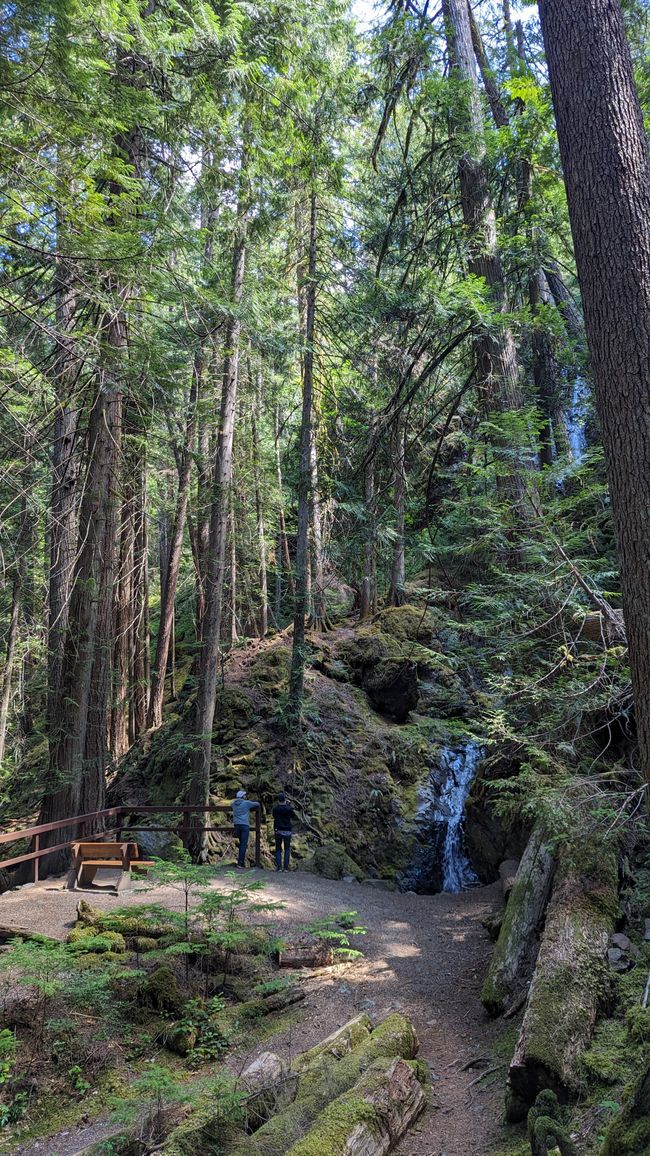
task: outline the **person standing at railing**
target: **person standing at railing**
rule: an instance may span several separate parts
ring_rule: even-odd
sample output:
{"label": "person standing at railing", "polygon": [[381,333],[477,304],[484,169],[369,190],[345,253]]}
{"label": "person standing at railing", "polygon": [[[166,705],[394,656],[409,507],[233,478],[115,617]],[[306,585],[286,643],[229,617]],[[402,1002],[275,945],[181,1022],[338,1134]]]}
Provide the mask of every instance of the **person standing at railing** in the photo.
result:
{"label": "person standing at railing", "polygon": [[231,805],[232,809],[235,834],[238,841],[238,860],[237,869],[242,871],[245,867],[246,854],[250,833],[250,812],[260,808],[259,801],[248,800],[246,791],[242,789],[238,791]]}
{"label": "person standing at railing", "polygon": [[274,834],[275,842],[275,864],[277,872],[290,870],[290,852],[292,832],[292,822],[295,817],[295,812],[287,800],[284,792],[280,792],[277,796],[277,801],[273,809]]}

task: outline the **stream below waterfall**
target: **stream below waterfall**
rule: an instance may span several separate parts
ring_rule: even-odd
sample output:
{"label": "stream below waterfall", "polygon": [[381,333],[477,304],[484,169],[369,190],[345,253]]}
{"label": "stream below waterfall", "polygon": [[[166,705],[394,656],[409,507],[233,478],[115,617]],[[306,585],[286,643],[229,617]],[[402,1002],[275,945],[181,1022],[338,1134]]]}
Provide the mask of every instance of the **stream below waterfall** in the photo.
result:
{"label": "stream below waterfall", "polygon": [[412,861],[399,878],[400,889],[430,894],[442,891],[457,893],[478,881],[465,852],[463,826],[465,804],[484,751],[477,742],[470,740],[456,747],[446,747],[441,750],[435,767],[431,769],[427,781],[418,791],[418,804],[413,823],[416,845]]}

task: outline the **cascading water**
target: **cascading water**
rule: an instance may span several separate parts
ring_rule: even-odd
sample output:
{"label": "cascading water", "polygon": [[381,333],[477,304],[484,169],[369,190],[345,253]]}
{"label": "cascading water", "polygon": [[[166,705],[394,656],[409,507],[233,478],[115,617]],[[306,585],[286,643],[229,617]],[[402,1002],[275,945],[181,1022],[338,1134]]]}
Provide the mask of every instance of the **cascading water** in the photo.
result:
{"label": "cascading water", "polygon": [[579,375],[573,383],[571,400],[571,404],[566,416],[568,437],[572,455],[575,461],[581,461],[586,448],[586,436],[585,427],[587,418],[590,393],[588,383]]}
{"label": "cascading water", "polygon": [[440,753],[436,767],[431,770],[427,782],[418,792],[418,805],[414,822],[417,839],[417,848],[412,864],[401,874],[400,885],[403,890],[413,890],[421,893],[458,892],[478,881],[465,853],[463,835],[463,821],[465,804],[483,754],[482,748],[472,740],[456,748],[446,747]]}

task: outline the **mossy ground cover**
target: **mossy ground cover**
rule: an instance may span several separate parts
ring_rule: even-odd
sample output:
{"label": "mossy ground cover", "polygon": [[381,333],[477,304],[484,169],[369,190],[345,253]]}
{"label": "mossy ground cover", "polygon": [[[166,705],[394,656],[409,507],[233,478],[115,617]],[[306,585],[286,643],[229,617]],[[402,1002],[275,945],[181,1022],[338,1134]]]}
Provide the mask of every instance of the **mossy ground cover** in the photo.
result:
{"label": "mossy ground cover", "polygon": [[[291,981],[277,973],[277,937],[259,922],[259,913],[270,908],[258,893],[261,885],[238,881],[230,889],[206,888],[205,869],[181,863],[171,867],[179,887],[189,886],[194,901],[188,917],[154,904],[102,911],[80,902],[79,918],[67,941],[15,941],[0,959],[0,1151],[19,1151],[29,1137],[51,1135],[108,1112],[117,1098],[128,1114],[137,1116],[148,1097],[160,1100],[159,1109],[198,1095],[205,1076],[218,1073],[229,1048],[254,1046],[273,1034],[287,1030],[301,1017],[300,1007],[283,1005],[295,996]],[[149,1072],[151,1087],[139,1086]]]}

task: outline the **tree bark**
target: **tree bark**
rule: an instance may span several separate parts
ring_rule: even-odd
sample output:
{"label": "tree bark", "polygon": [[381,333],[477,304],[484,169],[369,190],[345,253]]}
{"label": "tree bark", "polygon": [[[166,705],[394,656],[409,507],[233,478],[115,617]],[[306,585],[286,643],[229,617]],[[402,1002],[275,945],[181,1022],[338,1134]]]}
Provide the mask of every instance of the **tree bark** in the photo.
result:
{"label": "tree bark", "polygon": [[[70,602],[67,632],[53,718],[55,724],[50,733],[50,766],[38,823],[45,823],[80,813],[80,808],[99,809],[103,801],[107,712],[109,704],[113,617],[113,591],[118,540],[119,485],[122,429],[123,392],[120,368],[128,344],[122,289],[111,281],[107,286],[115,301],[112,310],[101,319],[102,363],[88,425],[88,463],[79,518],[79,541]],[[66,857],[58,854],[47,859],[47,870],[61,869]],[[41,838],[52,844],[62,841],[62,833],[57,830]],[[75,831],[66,829],[65,839],[74,837]]]}
{"label": "tree bark", "polygon": [[153,671],[147,723],[149,727],[159,727],[162,723],[165,682],[172,634],[175,602],[188,506],[196,426],[196,412],[203,370],[203,353],[201,349],[195,356],[187,406],[187,413],[184,443],[180,456],[178,485],[173,524],[167,551],[165,577],[161,585],[162,589],[160,619]]}
{"label": "tree bark", "polygon": [[[292,599],[295,591],[286,525],[283,491],[283,482],[280,451],[280,437],[281,427],[279,406],[275,406],[275,419],[274,441],[278,494],[278,527],[279,549],[276,567],[280,572],[281,577],[286,574],[287,591]],[[276,599],[276,617],[279,623],[282,610],[281,602]]]}
{"label": "tree bark", "polygon": [[[77,541],[77,516],[76,499],[79,462],[77,435],[79,415],[75,400],[77,365],[72,338],[75,310],[75,297],[71,275],[61,258],[57,267],[56,287],[56,344],[52,368],[52,376],[56,398],[56,414],[53,433],[49,537],[48,616],[48,732],[52,733],[56,724],[55,705],[60,682]],[[60,245],[60,221],[57,233]]]}
{"label": "tree bark", "polygon": [[135,514],[132,634],[133,672],[133,689],[131,707],[130,738],[131,744],[146,730],[150,680],[149,595],[147,509],[147,476],[145,451],[142,446],[139,456],[137,474],[139,493]]}
{"label": "tree bark", "polygon": [[255,376],[256,387],[251,412],[251,429],[256,515],[257,542],[259,563],[259,597],[260,601],[258,633],[261,638],[265,637],[268,631],[269,619],[266,533],[261,487],[259,438],[257,421],[262,412],[262,379],[261,370]]}
{"label": "tree bark", "polygon": [[522,1120],[541,1089],[552,1088],[563,1102],[579,1083],[579,1059],[590,1041],[603,993],[604,962],[618,907],[618,875],[615,855],[605,848],[589,844],[586,838],[580,846],[580,870],[566,856],[561,858],[548,908],[537,961],[518,1041],[509,1071],[508,1119]]}
{"label": "tree bark", "polygon": [[599,416],[605,451],[619,559],[641,765],[647,783],[650,777],[650,527],[650,163],[641,107],[635,89],[632,61],[619,0],[575,0],[570,6],[559,0],[540,0],[539,7],[554,105]]}
{"label": "tree bark", "polygon": [[0,686],[0,767],[4,759],[10,707],[14,664],[19,622],[21,599],[21,583],[19,571],[17,567],[14,574],[12,589],[12,609],[7,633],[5,649],[5,659]]}
{"label": "tree bark", "polygon": [[311,478],[311,459],[313,404],[313,347],[316,301],[317,235],[317,204],[316,193],[312,191],[310,199],[310,217],[304,340],[302,363],[302,406],[300,448],[297,538],[296,547],[294,615],[289,697],[287,713],[290,727],[297,727],[301,717],[304,689],[305,647],[305,623],[307,610],[309,554],[309,514]]}
{"label": "tree bark", "polygon": [[539,934],[550,892],[555,862],[538,829],[531,836],[516,873],[498,938],[481,992],[481,999],[488,1013],[493,1016],[500,1015],[516,1002],[533,972],[539,944]]}
{"label": "tree bark", "polygon": [[[247,214],[240,194],[232,267],[231,296],[233,311],[226,330],[221,406],[212,487],[208,560],[205,578],[205,611],[202,627],[202,646],[200,651],[197,694],[195,750],[192,761],[192,774],[187,797],[187,805],[203,807],[209,803],[212,735],[219,664],[227,534],[232,476],[232,460],[238,380],[241,327],[239,311],[243,296],[246,259]],[[207,853],[206,834],[197,831],[188,833],[185,844],[196,859],[203,860]],[[203,826],[204,815],[190,816],[188,826]],[[241,164],[240,188],[244,183],[246,166],[244,153]]]}
{"label": "tree bark", "polygon": [[[450,60],[454,70],[466,84],[466,104],[459,129],[470,138],[470,143],[461,157],[458,165],[462,214],[468,235],[468,267],[471,274],[485,282],[493,307],[497,313],[506,314],[508,306],[502,267],[497,245],[496,215],[490,199],[487,181],[484,130],[467,0],[444,0],[443,4]],[[518,362],[512,330],[504,323],[499,331],[485,329],[477,333],[474,344],[477,367],[477,385],[480,402],[484,415],[517,413],[522,407]],[[512,443],[513,434],[506,431],[494,436],[494,451],[499,464],[498,483],[511,505],[515,520],[521,522],[525,517],[525,485],[520,454]]]}
{"label": "tree bark", "polygon": [[405,454],[406,438],[406,428],[403,414],[397,420],[393,440],[393,494],[395,517],[395,534],[392,559],[390,584],[387,601],[390,606],[402,606],[406,601],[405,587],[405,516],[406,494]]}

